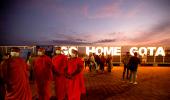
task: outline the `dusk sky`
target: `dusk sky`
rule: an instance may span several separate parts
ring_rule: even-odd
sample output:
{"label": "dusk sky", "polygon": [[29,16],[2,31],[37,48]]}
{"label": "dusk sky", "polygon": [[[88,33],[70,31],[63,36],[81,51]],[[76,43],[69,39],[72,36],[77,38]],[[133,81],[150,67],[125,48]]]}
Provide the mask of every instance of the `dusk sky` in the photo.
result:
{"label": "dusk sky", "polygon": [[53,45],[64,44],[79,45],[83,44],[102,45],[169,45],[170,41],[170,0],[1,0],[0,7],[0,45],[32,45],[45,44]]}

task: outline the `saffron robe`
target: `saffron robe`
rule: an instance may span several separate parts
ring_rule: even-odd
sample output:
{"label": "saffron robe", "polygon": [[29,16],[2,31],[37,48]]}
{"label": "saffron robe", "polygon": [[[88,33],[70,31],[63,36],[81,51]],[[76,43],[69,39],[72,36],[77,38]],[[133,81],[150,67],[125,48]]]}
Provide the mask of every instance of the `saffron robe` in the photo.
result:
{"label": "saffron robe", "polygon": [[5,82],[5,83],[7,86],[6,100],[32,100],[32,96],[29,84],[27,69],[28,71],[28,67],[26,63],[22,58],[18,57],[13,57],[15,58],[10,58],[3,63],[2,68],[3,75]]}
{"label": "saffron robe", "polygon": [[70,59],[68,62],[68,74],[70,74],[70,75],[74,73],[78,68],[82,69],[81,72],[72,77],[72,79],[68,79],[68,100],[80,100],[81,94],[86,92],[84,81],[83,72],[84,64],[81,58],[72,58],[74,59]]}
{"label": "saffron robe", "polygon": [[50,84],[51,86],[52,74],[52,64],[51,60],[48,56],[44,55],[42,56],[38,56],[35,60],[33,66],[34,64],[34,71],[36,83],[38,93],[39,97],[39,100],[49,100],[51,95]]}
{"label": "saffron robe", "polygon": [[56,74],[55,79],[54,77],[55,83],[55,89],[56,95],[58,100],[63,100],[65,98],[67,91],[67,87],[66,89],[67,84],[67,80],[64,74],[65,74],[65,71],[64,71],[67,66],[67,60],[68,62],[67,56],[66,56],[62,54],[58,55],[57,54],[54,58],[53,56],[52,62],[54,66],[54,67],[53,69]]}

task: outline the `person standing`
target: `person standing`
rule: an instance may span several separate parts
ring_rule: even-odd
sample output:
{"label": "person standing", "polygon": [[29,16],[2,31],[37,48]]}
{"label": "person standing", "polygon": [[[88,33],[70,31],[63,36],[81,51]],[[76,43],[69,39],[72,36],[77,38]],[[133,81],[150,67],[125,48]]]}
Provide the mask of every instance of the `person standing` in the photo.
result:
{"label": "person standing", "polygon": [[88,65],[89,67],[89,56],[87,55],[85,55],[84,60],[85,65],[84,63],[85,67],[85,70]]}
{"label": "person standing", "polygon": [[68,67],[66,76],[68,79],[68,100],[80,100],[81,95],[82,93],[86,93],[86,91],[84,81],[83,72],[82,74],[84,66],[82,59],[78,57],[78,51],[74,50],[72,50],[71,57],[68,62]]}
{"label": "person standing", "polygon": [[126,79],[129,79],[129,64],[130,56],[129,52],[126,52],[126,54],[124,58],[123,59],[124,68],[123,73],[122,79],[124,80],[125,76],[126,73]]}
{"label": "person standing", "polygon": [[136,79],[137,74],[138,64],[140,64],[140,60],[137,56],[137,52],[135,52],[133,57],[130,58],[129,62],[130,76],[130,83],[137,84]]}
{"label": "person standing", "polygon": [[89,59],[90,63],[89,68],[90,66],[90,73],[92,71],[96,71],[97,65],[96,61],[95,60],[95,53],[91,53],[93,54],[90,54]]}
{"label": "person standing", "polygon": [[95,67],[94,69],[94,64],[95,60],[93,55],[92,52],[89,56],[89,63],[90,61],[89,66],[90,72],[91,72],[93,68],[94,71]]}
{"label": "person standing", "polygon": [[4,63],[2,65],[2,73],[3,77],[6,87],[6,98],[4,99],[11,100],[32,100],[32,96],[29,84],[27,69],[28,71],[28,67],[25,61],[25,60],[20,57],[20,49],[15,47],[16,48],[12,48],[10,53],[11,57],[4,61]]}
{"label": "person standing", "polygon": [[50,98],[51,93],[50,92],[50,86],[52,78],[52,64],[51,59],[47,56],[45,54],[45,49],[43,48],[39,48],[38,51],[38,56],[35,60],[33,66],[34,64],[34,72],[36,85],[37,85],[39,100],[49,100]]}
{"label": "person standing", "polygon": [[67,56],[66,56],[63,54],[61,54],[61,47],[57,47],[55,52],[56,54],[57,55],[52,58],[52,62],[54,66],[53,70],[54,72],[55,78],[54,76],[55,84],[55,93],[56,91],[57,100],[64,100],[66,96],[67,88],[66,89],[67,82],[67,78],[65,76],[67,65],[68,60]]}
{"label": "person standing", "polygon": [[[2,65],[9,59],[9,54],[7,53],[3,55],[1,59],[2,59],[0,62],[0,100],[5,100],[6,91],[5,87],[5,83],[3,77]],[[1,56],[0,55],[0,57],[1,57]]]}
{"label": "person standing", "polygon": [[112,62],[112,56],[110,55],[109,54],[106,60],[108,69],[108,72],[111,72],[112,66],[113,65]]}
{"label": "person standing", "polygon": [[147,63],[147,55],[143,54],[145,55],[142,55],[142,63],[145,64]]}
{"label": "person standing", "polygon": [[102,72],[103,74],[104,72],[104,68],[106,61],[106,59],[103,52],[100,59],[100,68]]}
{"label": "person standing", "polygon": [[98,54],[97,56],[94,52],[95,63],[96,61],[96,68],[97,66],[96,71],[98,72],[100,64],[100,58]]}
{"label": "person standing", "polygon": [[29,79],[31,83],[34,83],[35,80],[34,75],[34,69],[33,71],[34,66],[33,66],[36,56],[35,54],[28,53],[26,62],[27,62],[28,67],[29,65],[29,76],[30,74]]}

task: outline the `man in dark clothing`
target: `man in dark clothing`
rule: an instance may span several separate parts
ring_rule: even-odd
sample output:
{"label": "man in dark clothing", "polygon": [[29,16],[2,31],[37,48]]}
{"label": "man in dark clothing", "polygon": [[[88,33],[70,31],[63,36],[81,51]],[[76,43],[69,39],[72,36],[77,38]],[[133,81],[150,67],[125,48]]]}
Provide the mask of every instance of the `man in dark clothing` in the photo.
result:
{"label": "man in dark clothing", "polygon": [[111,72],[112,64],[112,56],[110,55],[109,54],[106,60],[107,65],[108,69],[108,72]]}
{"label": "man in dark clothing", "polygon": [[1,58],[0,63],[0,100],[5,100],[6,91],[5,87],[5,83],[3,77],[3,76],[2,72],[3,74],[2,69],[3,66],[2,65],[9,57],[9,55],[7,54],[3,55],[5,56],[0,56],[0,60]]}
{"label": "man in dark clothing", "polygon": [[140,60],[137,56],[137,52],[135,52],[133,57],[130,58],[129,62],[130,76],[130,83],[137,84],[136,80],[137,72],[138,64],[140,64]]}
{"label": "man in dark clothing", "polygon": [[128,64],[130,59],[130,55],[129,52],[126,52],[126,54],[122,61],[124,65],[124,67],[122,79],[124,80],[125,74],[126,72],[126,79],[130,78],[129,77],[129,68]]}
{"label": "man in dark clothing", "polygon": [[102,55],[100,59],[100,68],[103,74],[104,70],[104,67],[106,60],[104,56],[104,53],[102,53]]}

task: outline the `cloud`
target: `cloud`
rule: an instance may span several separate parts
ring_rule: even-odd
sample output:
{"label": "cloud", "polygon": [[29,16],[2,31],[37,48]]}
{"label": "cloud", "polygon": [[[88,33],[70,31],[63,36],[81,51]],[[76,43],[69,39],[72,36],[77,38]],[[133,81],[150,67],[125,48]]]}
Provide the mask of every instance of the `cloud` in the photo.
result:
{"label": "cloud", "polygon": [[92,43],[104,43],[115,42],[117,40],[115,39],[102,39],[104,40],[99,40],[95,42]]}
{"label": "cloud", "polygon": [[50,44],[57,45],[82,45],[89,44],[91,43],[85,42],[84,42],[77,40],[70,40],[72,41],[68,40],[54,40],[50,41],[52,43]]}
{"label": "cloud", "polygon": [[147,34],[144,34],[142,38],[156,39],[157,40],[166,38],[165,39],[168,37],[170,37],[170,21],[167,19],[165,19],[165,20],[161,22],[158,24],[153,25],[150,29],[147,30],[147,32],[144,32]]}
{"label": "cloud", "polygon": [[109,45],[170,45],[168,44],[170,41],[170,21],[168,19],[164,19],[164,21],[160,22],[158,23],[160,24],[156,24],[152,25],[152,27],[147,30],[145,30],[135,31],[131,33],[119,32],[106,33],[100,36],[100,34],[93,36],[94,38],[99,37],[101,37],[97,39],[99,40],[93,41],[94,44]]}
{"label": "cloud", "polygon": [[[154,32],[154,33],[167,32],[169,35],[170,33],[168,33],[168,32],[170,32],[170,20],[169,19],[165,20],[162,22],[154,26],[153,28],[151,28],[151,32]],[[167,31],[169,31],[167,32]]]}
{"label": "cloud", "polygon": [[161,45],[165,45],[165,46],[169,45],[170,41],[170,38],[166,38],[168,39],[164,39],[156,43],[155,45],[159,45],[157,44]]}
{"label": "cloud", "polygon": [[150,44],[157,45],[167,45],[170,38],[169,39],[170,35],[170,21],[165,19],[165,20],[161,22],[158,24],[151,25],[153,26],[147,30],[143,31],[139,31],[139,32],[132,33],[133,36],[135,36],[135,38],[127,39],[127,41],[131,41],[132,44],[147,45],[152,45]]}
{"label": "cloud", "polygon": [[68,40],[70,41],[74,40],[84,42],[86,42],[86,40],[84,36],[81,35],[83,34],[76,34],[78,33],[70,34],[57,34],[59,33],[55,34],[54,35],[51,39],[56,40]]}
{"label": "cloud", "polygon": [[89,18],[90,19],[106,18],[108,18],[113,17],[118,14],[120,10],[119,6],[119,2],[114,2],[114,3],[103,5],[105,6],[99,7],[96,9],[94,10],[93,8],[93,12],[90,7],[91,6],[85,5],[82,7],[82,11],[85,17]]}
{"label": "cloud", "polygon": [[96,34],[88,33],[81,34],[77,34],[77,32],[73,32],[76,34],[55,34],[55,37],[53,37],[53,42],[52,40],[53,45],[54,43],[61,44],[59,43],[64,44],[92,44],[94,45],[100,43],[107,43],[116,42],[116,38],[115,40],[114,36],[109,36],[109,34],[106,34],[105,38],[104,36],[103,38],[103,34],[98,34],[100,33]]}
{"label": "cloud", "polygon": [[97,9],[92,11],[91,7],[87,5],[82,6],[81,11],[82,13],[83,11],[84,16],[90,19],[94,19],[109,18],[117,18],[121,17],[132,18],[136,17],[136,15],[138,15],[142,10],[143,8],[144,10],[144,3],[146,2],[142,2],[139,0],[137,4],[132,5],[132,7],[127,8],[123,9],[123,6],[127,7],[126,6],[128,5],[123,5],[124,3],[128,3],[128,1],[119,0],[115,0],[114,2],[106,4],[100,7],[98,5]]}

